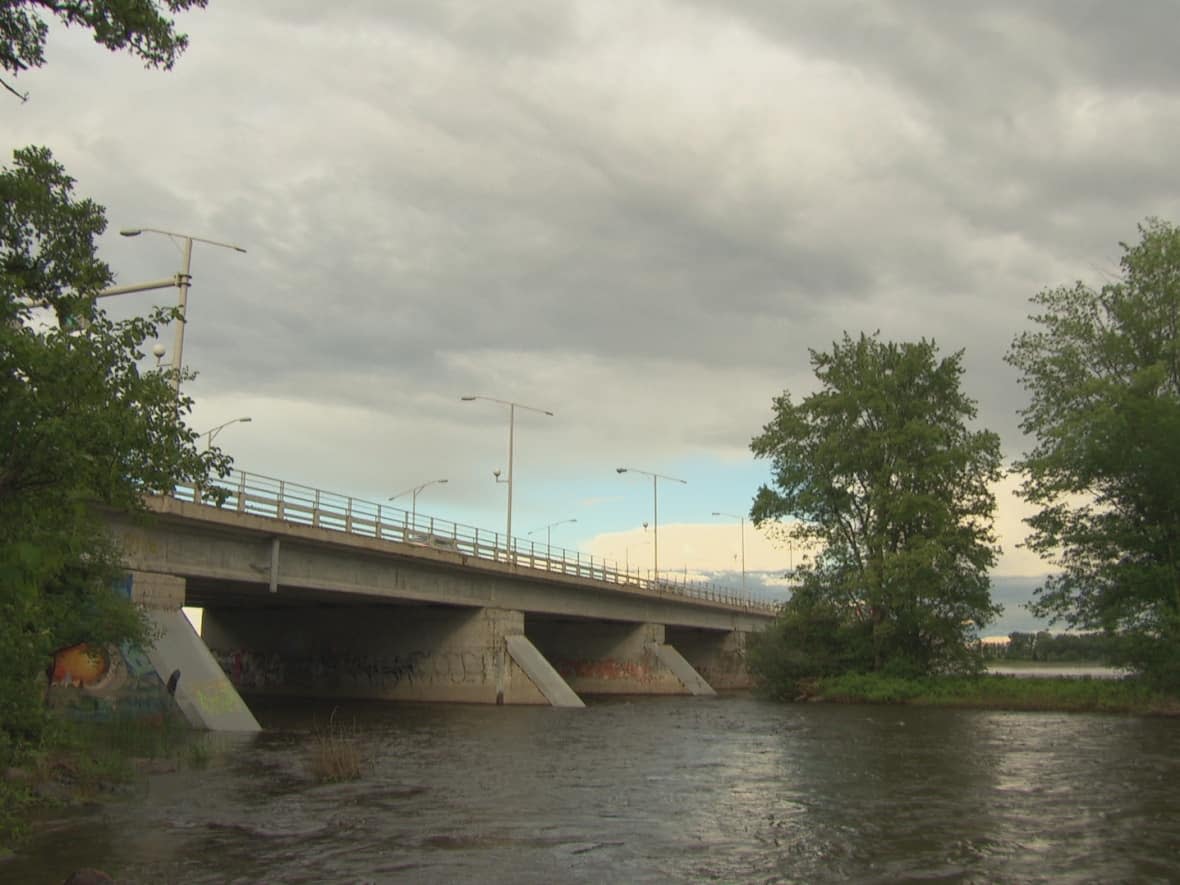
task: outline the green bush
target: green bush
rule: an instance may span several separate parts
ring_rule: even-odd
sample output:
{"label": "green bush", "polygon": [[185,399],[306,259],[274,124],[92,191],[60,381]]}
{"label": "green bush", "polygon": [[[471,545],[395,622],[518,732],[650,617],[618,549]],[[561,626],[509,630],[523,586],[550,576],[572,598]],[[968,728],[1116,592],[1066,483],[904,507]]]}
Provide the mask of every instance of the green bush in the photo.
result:
{"label": "green bush", "polygon": [[750,636],[748,647],[748,668],[766,693],[779,697],[793,697],[798,694],[797,685],[800,681],[870,667],[873,653],[870,625],[843,618],[828,606],[812,602],[803,594],[798,594],[784,605],[777,620],[765,630]]}

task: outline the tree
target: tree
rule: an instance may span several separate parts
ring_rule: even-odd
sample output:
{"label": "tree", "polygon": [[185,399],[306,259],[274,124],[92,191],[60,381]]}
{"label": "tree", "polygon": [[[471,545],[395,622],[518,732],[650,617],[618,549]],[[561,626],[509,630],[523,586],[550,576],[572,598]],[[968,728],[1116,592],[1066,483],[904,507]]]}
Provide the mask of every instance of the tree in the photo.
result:
{"label": "tree", "polygon": [[231,462],[217,450],[198,452],[197,435],[183,424],[192,400],[176,397],[169,371],[141,371],[142,346],[163,324],[176,319],[176,309],[158,309],[147,317],[115,322],[95,307],[94,295],[113,278],[108,267],[96,257],[94,240],[106,227],[103,210],[91,201],[74,199],[73,182],[45,148],[17,149],[12,166],[0,169],[0,711],[0,731],[18,739],[35,736],[41,724],[41,702],[34,682],[55,649],[84,640],[96,644],[145,639],[141,615],[112,586],[121,571],[120,555],[106,535],[95,507],[141,510],[143,492],[169,490],[178,482],[205,482],[211,473],[225,475]]}
{"label": "tree", "polygon": [[960,390],[962,351],[939,361],[934,342],[885,343],[863,334],[855,341],[846,334],[829,352],[810,351],[819,390],[796,404],[788,391],[774,400],[774,418],[750,444],[755,456],[772,460],[773,487],[760,487],[750,513],[756,523],[793,517],[792,538],[821,548],[814,562],[794,571],[801,585],[786,608],[788,617],[813,611],[836,621],[852,645],[861,644],[860,661],[866,668],[926,672],[934,668],[971,666],[968,636],[999,613],[990,598],[989,570],[997,555],[991,525],[995,502],[989,485],[1000,477],[999,439],[993,432],[968,430],[966,422],[976,416],[974,403]]}
{"label": "tree", "polygon": [[1180,685],[1180,293],[1180,230],[1154,218],[1140,226],[1141,241],[1132,247],[1122,243],[1121,277],[1096,290],[1081,283],[1043,291],[1031,299],[1041,312],[1030,318],[1040,327],[1017,335],[1006,359],[1020,370],[1032,403],[1021,412],[1023,430],[1034,438],[1036,446],[1015,465],[1026,476],[1020,494],[1041,508],[1030,520],[1030,548],[1056,561],[1061,570],[1038,589],[1034,611],[1073,626],[1123,633],[1118,660],[1173,686]]}
{"label": "tree", "polygon": [[[165,14],[206,7],[208,0],[54,0],[0,0],[0,70],[15,77],[22,72],[45,65],[44,51],[49,31],[48,17],[55,17],[69,27],[80,27],[92,31],[95,42],[113,51],[128,50],[143,60],[147,67],[170,69],[188,44],[187,35],[176,33],[173,21]],[[25,100],[7,81],[0,77],[0,85]]]}

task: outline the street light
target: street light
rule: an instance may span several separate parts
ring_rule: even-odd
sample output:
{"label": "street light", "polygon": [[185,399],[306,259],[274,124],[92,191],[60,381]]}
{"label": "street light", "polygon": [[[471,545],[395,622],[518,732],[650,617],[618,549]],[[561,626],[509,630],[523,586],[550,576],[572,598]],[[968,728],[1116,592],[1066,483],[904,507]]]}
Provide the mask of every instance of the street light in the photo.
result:
{"label": "street light", "polygon": [[428,481],[412,488],[405,490],[389,497],[388,500],[392,501],[407,494],[412,494],[412,507],[411,524],[413,525],[416,521],[416,499],[419,493],[427,487],[436,484],[447,484],[449,480],[444,478]]}
{"label": "street light", "polygon": [[653,491],[653,580],[658,582],[659,578],[658,565],[658,480],[662,479],[687,484],[686,480],[634,468],[620,467],[615,470],[620,474],[632,472],[652,477]]}
{"label": "street light", "polygon": [[746,573],[745,554],[744,531],[744,516],[740,516],[728,513],[715,511],[711,514],[715,517],[721,517],[736,518],[740,520],[741,542],[741,584],[743,595],[746,593]]}
{"label": "street light", "polygon": [[[512,545],[512,511],[513,489],[514,437],[514,421],[516,408],[520,408],[550,416],[555,416],[552,411],[515,402],[479,395],[469,395],[459,397],[463,402],[472,402],[478,400],[484,400],[509,406],[509,439],[507,481],[508,488],[506,541],[507,549],[511,553]],[[495,471],[496,478],[499,482],[499,472]]]}
{"label": "street light", "polygon": [[252,421],[252,417],[246,416],[233,419],[216,426],[202,434],[207,436],[206,449],[211,449],[214,438],[225,428],[237,423],[248,423]]}
{"label": "street light", "polygon": [[[172,360],[174,391],[179,398],[181,374],[184,333],[186,321],[187,300],[191,277],[190,271],[192,247],[195,242],[231,249],[244,254],[245,249],[236,245],[150,227],[120,229],[121,236],[133,237],[145,232],[154,233],[182,240],[182,268],[174,279],[179,293],[178,303],[179,315],[176,327]],[[133,287],[126,287],[124,291],[138,291]],[[156,288],[154,284],[147,284],[147,288]],[[111,291],[106,294],[120,294],[117,292]]]}
{"label": "street light", "polygon": [[[556,526],[577,522],[577,518],[569,518],[571,519],[562,520],[555,522],[543,527],[547,536],[546,547],[551,549],[551,529]],[[530,536],[542,529],[534,529],[526,533]]]}

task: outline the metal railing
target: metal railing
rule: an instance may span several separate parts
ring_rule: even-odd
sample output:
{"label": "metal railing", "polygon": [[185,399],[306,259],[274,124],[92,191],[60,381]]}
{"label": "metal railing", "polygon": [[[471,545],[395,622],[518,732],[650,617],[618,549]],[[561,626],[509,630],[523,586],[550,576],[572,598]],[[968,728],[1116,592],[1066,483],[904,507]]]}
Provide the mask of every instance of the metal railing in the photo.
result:
{"label": "metal railing", "polygon": [[410,512],[398,508],[236,469],[230,476],[202,488],[185,484],[173,490],[174,498],[252,515],[370,538],[459,553],[482,560],[513,564],[520,568],[593,580],[659,595],[676,595],[754,611],[775,612],[776,604],[741,595],[731,589],[705,582],[672,579],[668,574],[656,580],[642,575],[639,569],[621,569],[615,561],[515,538],[510,545],[505,534]]}

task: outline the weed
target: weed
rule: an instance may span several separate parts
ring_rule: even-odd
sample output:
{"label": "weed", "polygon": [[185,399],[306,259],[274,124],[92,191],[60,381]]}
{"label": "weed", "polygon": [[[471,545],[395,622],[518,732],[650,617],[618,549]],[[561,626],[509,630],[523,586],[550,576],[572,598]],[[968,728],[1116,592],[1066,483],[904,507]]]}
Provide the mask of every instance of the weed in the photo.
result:
{"label": "weed", "polygon": [[327,726],[314,729],[309,749],[308,764],[311,775],[320,782],[337,782],[360,779],[362,771],[362,760],[358,745],[358,735],[355,723],[350,730],[336,724],[334,709]]}

